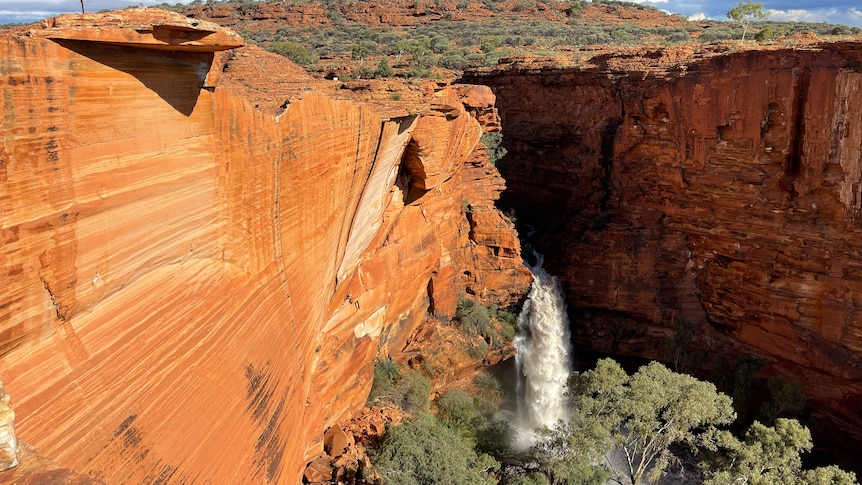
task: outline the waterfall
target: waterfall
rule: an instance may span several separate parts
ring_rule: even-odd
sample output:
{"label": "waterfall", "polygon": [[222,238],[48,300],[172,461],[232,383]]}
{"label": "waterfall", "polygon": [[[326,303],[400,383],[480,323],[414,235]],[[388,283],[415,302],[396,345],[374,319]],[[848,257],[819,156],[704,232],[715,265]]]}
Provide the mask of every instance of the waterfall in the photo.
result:
{"label": "waterfall", "polygon": [[567,420],[568,414],[564,394],[566,382],[571,370],[569,326],[565,303],[559,281],[542,268],[543,256],[535,254],[537,261],[533,267],[527,264],[535,279],[518,320],[518,333],[515,338],[516,362],[519,373],[516,389],[518,393],[517,417],[513,423],[515,434],[514,449],[522,451],[536,442],[535,430],[542,426],[552,427],[558,420]]}

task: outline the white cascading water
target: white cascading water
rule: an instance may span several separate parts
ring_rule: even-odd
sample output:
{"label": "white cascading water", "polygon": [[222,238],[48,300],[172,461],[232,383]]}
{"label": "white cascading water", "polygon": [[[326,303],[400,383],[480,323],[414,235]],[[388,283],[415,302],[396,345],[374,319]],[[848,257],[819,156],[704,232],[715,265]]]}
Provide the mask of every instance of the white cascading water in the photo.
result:
{"label": "white cascading water", "polygon": [[569,333],[569,322],[561,287],[557,279],[542,268],[543,256],[536,254],[537,264],[529,267],[535,279],[518,320],[518,333],[515,338],[516,364],[520,374],[517,385],[518,397],[518,416],[513,424],[516,439],[512,446],[520,452],[534,444],[537,438],[535,430],[543,426],[551,427],[559,420],[567,421],[568,413],[564,392],[567,379],[571,371],[571,351]]}

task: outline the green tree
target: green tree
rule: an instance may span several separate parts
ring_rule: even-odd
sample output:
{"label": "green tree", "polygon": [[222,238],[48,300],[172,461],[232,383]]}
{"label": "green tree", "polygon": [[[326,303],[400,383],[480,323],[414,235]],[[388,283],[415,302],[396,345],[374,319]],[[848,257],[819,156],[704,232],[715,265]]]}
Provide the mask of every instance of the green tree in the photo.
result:
{"label": "green tree", "polygon": [[387,58],[383,56],[380,60],[374,72],[374,78],[388,78],[393,76],[395,72],[393,68],[390,65]]}
{"label": "green tree", "polygon": [[548,476],[551,485],[565,484],[570,485],[600,485],[606,482],[610,475],[607,467],[600,465],[606,453],[612,446],[609,429],[594,419],[585,419],[588,415],[584,413],[577,413],[569,423],[558,422],[553,428],[539,430],[540,439],[529,451],[529,456]]}
{"label": "green tree", "polygon": [[773,427],[768,427],[758,422],[753,423],[746,433],[743,440],[739,440],[726,431],[714,432],[712,440],[708,441],[707,449],[713,453],[704,461],[705,475],[705,485],[726,485],[740,483],[752,485],[806,485],[817,484],[852,485],[857,483],[855,474],[846,472],[837,467],[832,466],[810,470],[803,470],[800,454],[809,451],[812,447],[810,431],[794,419],[779,418]]}
{"label": "green tree", "polygon": [[303,66],[311,64],[313,62],[314,58],[310,51],[302,44],[288,41],[283,41],[281,42],[275,42],[270,46],[269,51],[286,57],[295,63]]}
{"label": "green tree", "polygon": [[767,388],[769,392],[769,398],[762,403],[760,412],[768,424],[773,423],[779,417],[783,415],[786,417],[800,414],[806,404],[806,399],[802,391],[801,384],[797,382],[789,382],[779,377],[771,377],[767,382]]}
{"label": "green tree", "polygon": [[[653,362],[642,367],[630,377],[613,359],[601,359],[594,370],[573,374],[569,383],[573,408],[577,410],[572,423],[582,431],[586,429],[594,437],[590,440],[600,446],[604,442],[609,449],[617,449],[625,456],[627,467],[625,474],[633,485],[657,481],[674,458],[669,447],[676,443],[686,443],[696,447],[706,435],[702,431],[732,422],[735,417],[730,397],[717,392],[715,386],[687,375],[675,373],[659,363]],[[607,436],[600,435],[603,429]]]}
{"label": "green tree", "polygon": [[743,30],[742,41],[744,41],[748,29],[752,21],[765,19],[769,17],[769,13],[763,10],[763,4],[759,2],[754,2],[749,0],[745,2],[741,2],[727,13],[727,17],[741,23]]}
{"label": "green tree", "polygon": [[397,485],[492,485],[496,483],[492,472],[499,468],[499,464],[488,455],[478,455],[473,449],[471,443],[454,430],[444,425],[432,415],[422,414],[399,426],[394,426],[387,430],[382,442],[371,454],[373,465],[383,478],[384,484]]}
{"label": "green tree", "polygon": [[351,47],[351,56],[353,59],[360,60],[364,59],[372,54],[372,52],[370,48],[364,45],[360,44],[353,44]]}
{"label": "green tree", "polygon": [[476,395],[494,405],[499,405],[502,401],[504,396],[504,392],[502,384],[497,378],[490,374],[482,373],[474,378],[474,384],[476,388]]}

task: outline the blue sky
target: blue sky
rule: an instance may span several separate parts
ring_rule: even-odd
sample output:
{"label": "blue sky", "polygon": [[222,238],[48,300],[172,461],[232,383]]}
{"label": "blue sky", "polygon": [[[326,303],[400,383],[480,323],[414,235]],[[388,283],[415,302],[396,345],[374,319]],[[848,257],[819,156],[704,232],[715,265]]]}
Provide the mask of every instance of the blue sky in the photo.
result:
{"label": "blue sky", "polygon": [[[818,1],[802,0],[783,0],[771,2],[763,1],[765,9],[771,12],[771,19],[783,21],[804,21],[837,23],[862,27],[862,3],[858,0],[822,0]],[[62,13],[80,12],[80,0],[0,0],[0,23],[19,22],[30,22]],[[651,5],[668,12],[677,13],[693,19],[709,18],[725,20],[727,11],[737,4],[740,0],[634,0],[635,2]],[[119,9],[131,5],[150,6],[162,3],[166,0],[84,0],[87,11],[97,11],[105,9]],[[178,0],[173,0],[169,3],[174,3]]]}

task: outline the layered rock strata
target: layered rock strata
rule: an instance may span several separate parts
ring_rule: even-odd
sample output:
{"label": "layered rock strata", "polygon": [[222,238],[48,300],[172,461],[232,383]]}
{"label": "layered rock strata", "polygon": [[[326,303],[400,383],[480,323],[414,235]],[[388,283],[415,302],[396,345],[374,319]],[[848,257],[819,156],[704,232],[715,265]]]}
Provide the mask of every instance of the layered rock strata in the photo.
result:
{"label": "layered rock strata", "polygon": [[526,62],[476,73],[465,80],[491,85],[497,97],[508,155],[502,170],[509,184],[508,203],[516,208],[520,218],[536,226],[547,266],[563,281],[574,323],[573,335],[582,349],[662,359],[666,357],[665,343],[676,320],[685,318],[696,326],[692,351],[733,357],[753,355],[765,359],[776,373],[802,384],[819,427],[830,425],[858,443],[862,438],[862,255],[860,210],[862,206],[862,46],[858,42],[801,48],[735,52],[710,58],[666,61],[664,51],[642,51],[639,55],[595,57],[592,69],[560,69]]}
{"label": "layered rock strata", "polygon": [[[517,239],[500,216],[468,219],[464,203],[489,210],[502,185],[499,178],[480,184],[495,169],[473,155],[483,128],[473,113],[493,113],[493,95],[481,87],[428,87],[422,103],[388,111],[343,98],[351,93],[320,89],[285,59],[253,49],[216,56],[213,51],[238,45],[232,34],[153,10],[130,10],[93,17],[57,19],[30,33],[0,37],[0,216],[0,370],[16,404],[18,435],[59,465],[108,483],[292,483],[298,481],[307,462],[323,449],[323,431],[365,404],[375,355],[398,352],[430,313],[452,315],[459,292],[466,290],[501,303],[522,293],[530,280],[519,259]],[[244,63],[260,58],[272,83],[265,92],[241,81]]]}

